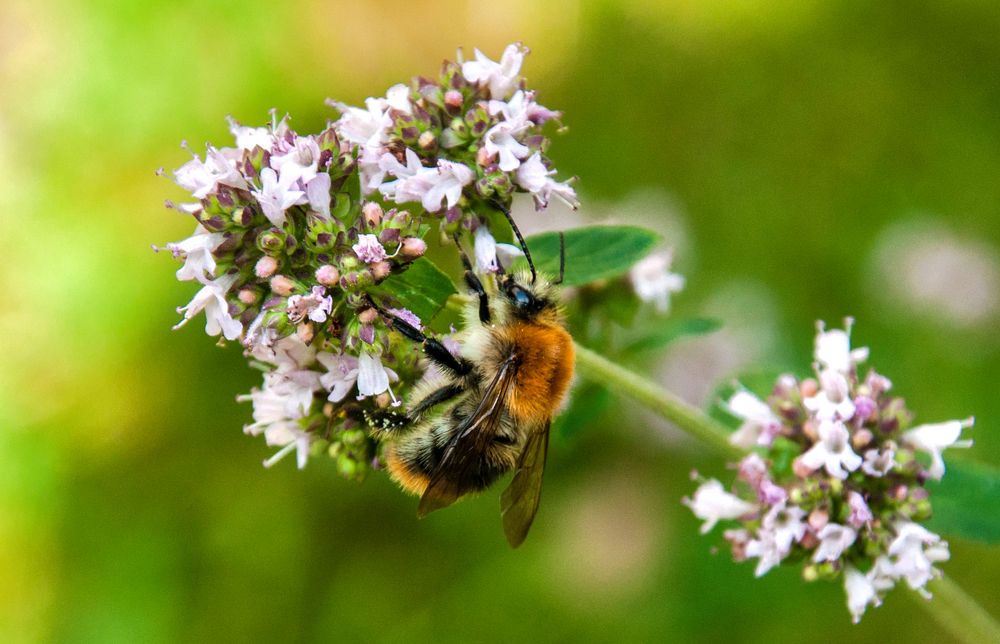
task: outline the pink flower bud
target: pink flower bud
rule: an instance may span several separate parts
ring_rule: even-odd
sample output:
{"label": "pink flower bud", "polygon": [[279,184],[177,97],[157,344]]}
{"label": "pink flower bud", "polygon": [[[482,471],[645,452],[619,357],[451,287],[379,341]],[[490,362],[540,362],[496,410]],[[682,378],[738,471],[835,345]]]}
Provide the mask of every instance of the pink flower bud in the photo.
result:
{"label": "pink flower bud", "polygon": [[819,389],[818,383],[815,379],[810,378],[803,380],[800,386],[800,392],[803,398],[807,398],[815,396]]}
{"label": "pink flower bud", "polygon": [[461,108],[463,104],[463,97],[460,91],[454,90],[448,90],[444,95],[444,102],[446,106],[454,110]]}
{"label": "pink flower bud", "polygon": [[340,274],[337,268],[331,265],[323,265],[316,270],[315,275],[318,282],[323,285],[329,287],[339,284]]}
{"label": "pink flower bud", "polygon": [[365,324],[372,324],[376,320],[378,316],[378,311],[374,308],[367,308],[359,313],[358,317],[359,321]]}
{"label": "pink flower bud", "polygon": [[260,278],[265,279],[271,277],[277,271],[278,265],[278,261],[274,258],[270,256],[264,256],[255,264],[255,274]]}
{"label": "pink flower bud", "polygon": [[420,148],[426,150],[433,148],[436,144],[436,138],[432,131],[424,131],[419,137],[417,143]]}
{"label": "pink flower bud", "polygon": [[381,223],[383,215],[383,211],[380,205],[375,202],[370,201],[365,203],[362,209],[362,213],[365,223],[369,228],[373,228],[377,226]]}
{"label": "pink flower bud", "polygon": [[404,257],[414,259],[422,256],[426,252],[427,246],[425,241],[417,237],[407,237],[402,240],[402,248],[401,252]]}
{"label": "pink flower bud", "polygon": [[277,275],[272,278],[270,282],[271,291],[277,295],[284,297],[291,295],[295,288],[294,281],[283,275]]}
{"label": "pink flower bud", "polygon": [[238,294],[238,298],[240,302],[247,305],[251,305],[257,302],[259,297],[259,293],[252,289],[241,289]]}
{"label": "pink flower bud", "polygon": [[296,334],[305,344],[309,344],[312,340],[314,336],[314,330],[312,322],[303,322],[298,325],[296,329]]}
{"label": "pink flower bud", "polygon": [[392,266],[390,262],[384,260],[371,265],[371,271],[376,281],[380,281],[388,277],[391,272]]}
{"label": "pink flower bud", "polygon": [[489,166],[492,162],[494,156],[488,152],[485,147],[481,147],[478,151],[476,156],[476,160],[477,164],[483,167]]}

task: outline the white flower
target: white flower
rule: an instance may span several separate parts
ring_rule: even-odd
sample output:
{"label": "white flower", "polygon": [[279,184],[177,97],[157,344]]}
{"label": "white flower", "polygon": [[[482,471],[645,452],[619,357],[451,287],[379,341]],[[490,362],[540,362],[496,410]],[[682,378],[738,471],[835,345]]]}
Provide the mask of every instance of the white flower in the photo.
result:
{"label": "white flower", "polygon": [[320,215],[327,220],[331,219],[330,204],[330,197],[331,179],[329,173],[323,172],[316,175],[306,186],[306,196],[312,210]]}
{"label": "white flower", "polygon": [[549,177],[555,174],[555,170],[549,170],[542,161],[540,152],[535,152],[525,161],[518,167],[515,177],[516,183],[530,193],[534,194],[538,194],[545,188],[549,181]]}
{"label": "white flower", "polygon": [[497,246],[495,239],[486,226],[481,225],[476,229],[474,243],[474,251],[477,267],[480,271],[487,273],[494,273],[498,271],[496,250]]}
{"label": "white flower", "polygon": [[821,387],[815,396],[804,398],[802,404],[820,421],[838,420],[845,421],[851,419],[855,412],[855,405],[850,396],[849,386],[844,373],[833,369],[826,369],[819,373],[819,378]]}
{"label": "white flower", "polygon": [[932,463],[928,471],[929,477],[939,480],[945,472],[945,466],[941,454],[943,450],[949,447],[967,448],[972,446],[973,440],[959,440],[962,429],[972,427],[974,423],[974,417],[963,420],[955,420],[941,423],[921,425],[904,433],[901,438],[902,442],[931,456]]}
{"label": "white flower", "polygon": [[317,176],[320,153],[319,145],[312,136],[296,136],[291,144],[283,140],[278,143],[277,149],[270,157],[270,167],[279,173],[286,185],[290,185],[297,180],[301,180],[302,184],[306,184]]}
{"label": "white flower", "polygon": [[864,525],[871,521],[874,517],[867,503],[861,494],[853,490],[848,493],[848,504],[850,511],[848,522],[852,527],[860,529]]}
{"label": "white flower", "polygon": [[817,532],[817,537],[821,540],[819,546],[815,549],[812,560],[817,563],[825,561],[837,561],[843,552],[854,543],[858,533],[852,528],[834,523],[828,523]]}
{"label": "white flower", "polygon": [[330,392],[327,399],[333,402],[341,402],[353,388],[358,378],[358,361],[355,357],[345,354],[334,354],[326,352],[317,353],[316,359],[326,368],[328,372],[320,376],[321,385]]}
{"label": "white flower", "polygon": [[505,243],[496,243],[496,256],[499,263],[504,269],[508,269],[517,258],[525,256],[523,250],[517,246]]}
{"label": "white flower", "polygon": [[806,532],[807,526],[803,520],[805,513],[801,508],[780,503],[776,505],[764,516],[757,538],[747,543],[745,553],[748,558],[758,557],[759,561],[755,571],[755,576],[760,577],[780,562],[790,551],[793,542],[802,540]]}
{"label": "white flower", "polygon": [[248,186],[236,166],[236,150],[230,149],[220,150],[209,145],[204,163],[195,154],[193,159],[176,170],[174,174],[176,183],[181,187],[191,192],[195,198],[202,199],[215,190],[218,184],[222,184],[244,189]]}
{"label": "white flower", "polygon": [[881,451],[874,449],[869,449],[864,454],[864,461],[861,467],[863,472],[869,476],[878,477],[882,477],[895,467],[895,451],[891,446],[887,446]]}
{"label": "white flower", "polygon": [[389,107],[403,113],[408,114],[412,113],[412,107],[409,98],[410,88],[404,84],[397,84],[388,89],[386,95],[386,102]]}
{"label": "white flower", "polygon": [[556,182],[550,178],[543,189],[539,194],[535,195],[536,209],[542,209],[546,208],[553,197],[557,198],[570,208],[576,210],[580,205],[577,195],[569,180],[564,182]]}
{"label": "white flower", "polygon": [[519,83],[519,72],[525,55],[529,50],[519,43],[515,43],[506,46],[499,63],[488,58],[478,49],[474,50],[476,60],[464,62],[462,66],[462,72],[466,80],[470,82],[488,86],[492,97],[496,99],[505,99],[512,93]]}
{"label": "white flower", "polygon": [[206,333],[212,336],[223,334],[226,339],[231,340],[237,339],[242,331],[242,324],[231,317],[225,295],[235,282],[237,275],[226,275],[206,284],[187,305],[178,309],[178,313],[184,313],[183,319],[172,328],[177,329],[184,325],[196,314],[204,310],[206,317]]}
{"label": "white flower", "polygon": [[365,146],[360,150],[357,161],[362,194],[367,195],[378,189],[386,174],[386,170],[382,163],[382,157],[385,153],[394,160],[396,159],[386,152],[381,146]]}
{"label": "white flower", "polygon": [[664,252],[650,255],[636,263],[629,272],[629,277],[636,295],[644,302],[653,303],[656,309],[661,313],[666,313],[669,309],[671,295],[684,289],[685,281],[684,277],[669,270],[672,262],[672,251],[668,250]]}
{"label": "white flower", "polygon": [[451,208],[457,204],[461,196],[463,187],[471,183],[474,177],[473,171],[463,164],[452,162],[443,159],[438,162],[436,175],[432,174],[429,188],[423,196],[422,205],[429,212],[436,212],[442,208],[442,200],[446,200],[447,206]]}
{"label": "white flower", "polygon": [[853,320],[849,319],[846,322],[846,330],[837,329],[825,332],[825,326],[821,321],[818,325],[818,333],[816,337],[814,355],[815,359],[823,368],[830,369],[846,374],[859,362],[866,360],[869,352],[867,348],[850,349],[850,331]]}
{"label": "white flower", "polygon": [[257,147],[259,147],[266,151],[270,152],[275,142],[275,138],[268,128],[264,127],[253,128],[242,125],[231,117],[227,117],[230,127],[230,131],[235,139],[237,148],[242,151],[251,151]]}
{"label": "white flower", "polygon": [[282,177],[280,181],[276,172],[271,168],[265,168],[261,171],[262,189],[252,191],[253,195],[261,205],[264,214],[275,227],[282,228],[286,220],[285,212],[289,207],[302,202],[304,195],[302,191],[290,190],[291,182]]}
{"label": "white flower", "polygon": [[357,383],[360,397],[377,395],[389,390],[389,374],[382,364],[379,356],[371,354],[366,351],[361,351],[358,360],[358,374]]}
{"label": "white flower", "polygon": [[184,265],[175,273],[178,280],[185,281],[194,279],[206,284],[211,280],[217,265],[212,251],[223,242],[225,238],[223,233],[211,233],[199,225],[191,237],[175,243],[168,243],[167,247],[175,257],[183,257],[185,261]]}
{"label": "white flower", "polygon": [[[423,192],[410,196],[397,194],[404,180],[415,176],[427,169],[423,165],[418,155],[408,147],[405,151],[406,166],[402,165],[393,154],[386,152],[381,155],[378,160],[378,171],[369,169],[370,175],[367,185],[371,186],[375,184],[384,196],[389,199],[393,199],[398,203],[409,201],[419,201]],[[396,177],[396,181],[381,182],[386,173]],[[370,165],[371,161],[369,158],[366,162]],[[377,186],[376,180],[382,184]],[[368,157],[367,152],[363,156]]]}
{"label": "white flower", "polygon": [[696,517],[705,521],[700,530],[702,534],[709,532],[719,520],[736,519],[755,510],[756,506],[741,499],[725,491],[719,480],[711,479],[699,486],[692,499],[685,498],[682,502],[690,508]]}
{"label": "white flower", "polygon": [[352,246],[353,250],[358,257],[362,261],[366,263],[375,263],[386,259],[387,255],[384,248],[377,238],[374,234],[360,234],[357,243]]}
{"label": "white flower", "polygon": [[862,573],[852,566],[847,566],[844,572],[844,587],[847,598],[847,605],[852,617],[852,621],[856,624],[860,622],[861,617],[870,603],[878,607],[881,602],[878,597],[875,586],[869,576]]}
{"label": "white flower", "polygon": [[769,446],[773,440],[780,432],[782,425],[781,419],[775,414],[767,404],[748,391],[740,390],[733,395],[725,405],[729,412],[745,421],[740,428],[729,437],[730,443],[748,450],[755,445]]}
{"label": "white flower", "polygon": [[342,112],[342,116],[334,125],[339,136],[348,142],[364,146],[379,146],[384,142],[386,130],[392,125],[392,119],[388,113],[388,104],[385,99],[369,97],[366,101],[366,109],[351,107],[339,102],[330,102],[331,105]]}
{"label": "white flower", "polygon": [[847,473],[858,469],[862,463],[862,458],[852,451],[849,441],[849,432],[842,422],[836,421],[821,421],[818,428],[819,440],[805,453],[799,457],[799,461],[812,471],[824,467],[829,475],[842,479],[847,479]]}
{"label": "white flower", "polygon": [[[286,446],[294,444],[297,454],[297,463],[300,470],[304,467],[308,458],[312,437],[302,429],[299,420],[309,413],[313,400],[313,393],[318,387],[318,374],[311,372],[314,378],[306,379],[297,377],[303,372],[266,373],[264,389],[252,391],[248,396],[237,397],[240,401],[251,400],[254,407],[253,413],[254,423],[243,428],[246,433],[252,435],[258,435],[263,431],[267,445],[275,446]],[[287,452],[283,450],[265,462],[265,467],[270,467]]]}
{"label": "white flower", "polygon": [[950,555],[947,544],[939,536],[912,522],[899,522],[893,526],[897,536],[889,546],[888,553],[893,565],[893,571],[896,577],[905,578],[909,586],[915,590],[921,590],[929,580],[940,574],[933,566],[935,562],[948,560]]}
{"label": "white flower", "polygon": [[331,296],[326,295],[326,289],[322,286],[313,286],[311,292],[306,295],[293,295],[288,298],[287,305],[287,311],[289,320],[294,323],[300,322],[306,318],[318,323],[324,322],[332,310],[333,301]]}
{"label": "white flower", "polygon": [[488,130],[484,136],[484,148],[490,157],[499,156],[498,165],[499,169],[506,172],[516,170],[521,164],[521,160],[528,156],[530,149],[514,137],[527,128],[527,124],[516,124],[506,121],[501,121]]}

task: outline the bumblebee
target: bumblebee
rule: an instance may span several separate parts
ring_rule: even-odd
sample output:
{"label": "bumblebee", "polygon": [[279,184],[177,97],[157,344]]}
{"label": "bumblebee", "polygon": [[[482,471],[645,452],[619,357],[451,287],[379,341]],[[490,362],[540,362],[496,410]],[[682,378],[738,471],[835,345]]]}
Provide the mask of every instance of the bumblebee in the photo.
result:
{"label": "bumblebee", "polygon": [[501,499],[501,515],[506,538],[514,549],[524,541],[538,509],[551,422],[566,396],[574,370],[574,343],[565,328],[563,311],[553,285],[563,281],[565,251],[561,243],[560,279],[552,283],[537,274],[524,240],[508,212],[504,210],[524,251],[530,270],[508,275],[501,267],[485,286],[475,274],[467,255],[459,248],[465,270],[464,280],[475,297],[465,313],[466,323],[458,356],[449,352],[442,343],[389,313],[390,325],[421,346],[431,366],[413,392],[398,428],[391,431],[385,454],[390,475],[404,490],[420,496],[418,517],[448,506],[463,496],[487,488],[507,472],[515,472]]}

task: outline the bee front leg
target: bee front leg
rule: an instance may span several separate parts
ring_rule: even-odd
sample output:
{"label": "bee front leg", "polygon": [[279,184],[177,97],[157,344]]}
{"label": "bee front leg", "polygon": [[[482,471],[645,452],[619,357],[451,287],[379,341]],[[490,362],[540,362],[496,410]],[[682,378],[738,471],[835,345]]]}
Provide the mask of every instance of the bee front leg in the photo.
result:
{"label": "bee front leg", "polygon": [[426,336],[418,329],[391,313],[383,312],[383,314],[390,319],[392,327],[409,339],[422,345],[423,350],[426,356],[435,363],[458,376],[468,375],[472,370],[472,364],[466,359],[452,355],[440,341]]}

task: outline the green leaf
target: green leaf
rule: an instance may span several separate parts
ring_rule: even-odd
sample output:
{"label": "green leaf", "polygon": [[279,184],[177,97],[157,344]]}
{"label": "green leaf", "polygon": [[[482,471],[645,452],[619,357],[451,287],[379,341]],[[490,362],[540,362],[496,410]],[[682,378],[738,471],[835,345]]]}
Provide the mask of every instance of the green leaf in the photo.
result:
{"label": "green leaf", "polygon": [[633,354],[660,349],[668,345],[677,339],[685,336],[706,334],[721,328],[721,321],[709,318],[691,318],[687,319],[666,321],[650,332],[629,343],[623,350],[627,353]]}
{"label": "green leaf", "polygon": [[[649,230],[632,226],[592,226],[572,229],[565,232],[565,271],[564,286],[579,286],[599,280],[617,277],[625,273],[638,261],[648,254],[660,240],[659,235]],[[558,277],[560,260],[560,241],[557,233],[549,232],[528,237],[526,241],[537,269],[553,279]],[[526,262],[522,258],[517,265],[527,267]]]}
{"label": "green leaf", "polygon": [[940,533],[988,543],[1000,543],[1000,470],[990,466],[964,461],[947,462],[945,475],[940,482],[928,482],[933,514],[928,528]]}
{"label": "green leaf", "polygon": [[448,275],[443,272],[427,258],[420,258],[412,263],[406,271],[392,275],[373,291],[377,294],[388,295],[398,301],[400,307],[408,309],[420,318],[424,323],[428,323],[446,303],[448,297],[456,292],[455,286]]}

